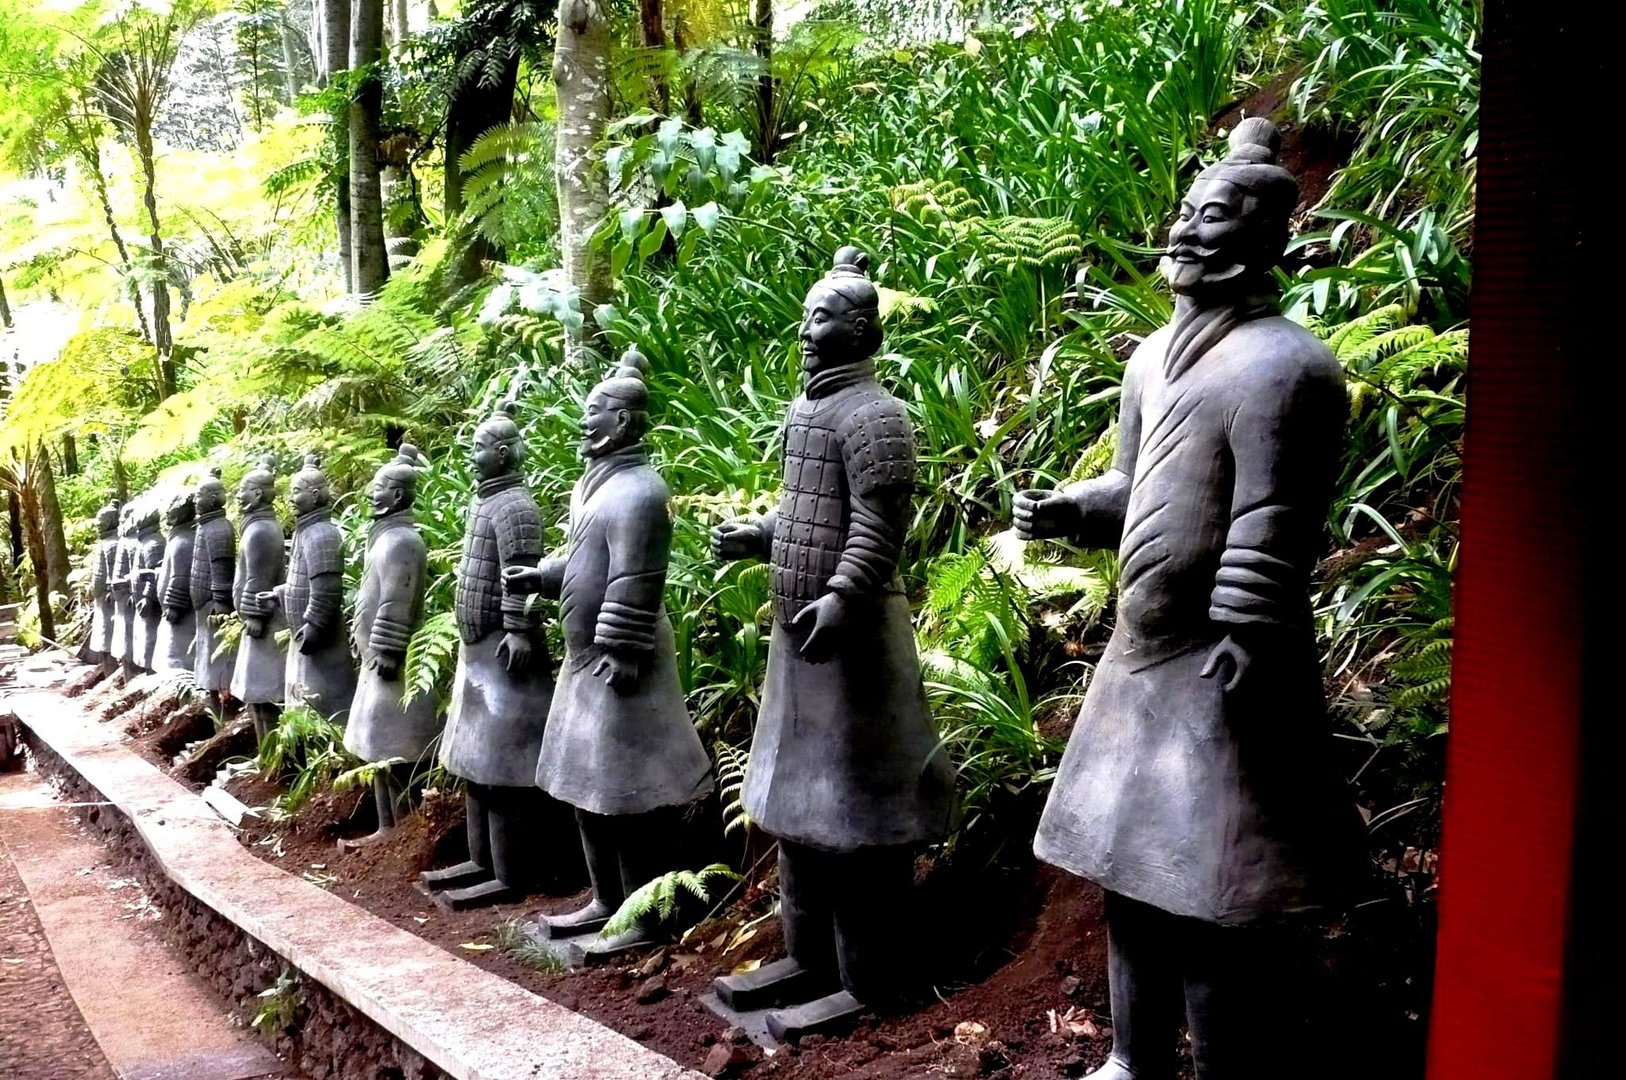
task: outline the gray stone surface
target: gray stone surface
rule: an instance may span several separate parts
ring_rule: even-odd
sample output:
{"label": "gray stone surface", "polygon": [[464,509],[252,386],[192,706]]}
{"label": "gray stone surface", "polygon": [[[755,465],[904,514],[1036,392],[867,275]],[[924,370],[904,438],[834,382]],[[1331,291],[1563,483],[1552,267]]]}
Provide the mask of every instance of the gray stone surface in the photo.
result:
{"label": "gray stone surface", "polygon": [[68,701],[48,692],[16,693],[11,702],[25,724],[126,815],[174,882],[460,1080],[673,1080],[700,1076],[608,1028],[466,962],[248,853],[204,801],[119,744],[115,733],[88,720]]}

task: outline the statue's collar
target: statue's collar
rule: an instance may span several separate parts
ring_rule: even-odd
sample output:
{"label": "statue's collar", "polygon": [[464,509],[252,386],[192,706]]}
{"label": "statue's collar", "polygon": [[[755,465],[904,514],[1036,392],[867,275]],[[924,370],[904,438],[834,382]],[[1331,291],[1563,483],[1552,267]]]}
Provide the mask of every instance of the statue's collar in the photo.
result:
{"label": "statue's collar", "polygon": [[626,469],[647,464],[647,452],[641,441],[589,460],[580,482],[580,499],[585,502],[612,476]]}
{"label": "statue's collar", "polygon": [[1191,368],[1210,350],[1244,322],[1280,313],[1278,297],[1268,291],[1250,293],[1231,301],[1204,305],[1185,297],[1177,305],[1172,334],[1163,362],[1165,379],[1171,383]]}
{"label": "statue's collar", "polygon": [[262,507],[255,510],[243,514],[240,520],[244,526],[252,522],[276,518],[275,511],[269,507]]}
{"label": "statue's collar", "polygon": [[807,398],[817,400],[863,381],[873,381],[876,376],[875,365],[872,357],[854,363],[827,368],[807,375],[804,381],[803,393]]}
{"label": "statue's collar", "polygon": [[412,509],[409,507],[380,517],[374,518],[369,525],[369,543],[379,535],[392,528],[415,525]]}
{"label": "statue's collar", "polygon": [[331,507],[321,506],[302,514],[297,515],[295,519],[295,528],[299,529],[311,524],[331,520]]}
{"label": "statue's collar", "polygon": [[484,498],[519,485],[523,482],[523,477],[517,472],[511,472],[506,474],[479,481],[476,490],[478,496]]}
{"label": "statue's collar", "polygon": [[214,520],[223,518],[225,515],[224,507],[213,510],[198,513],[195,520],[197,524],[203,524]]}

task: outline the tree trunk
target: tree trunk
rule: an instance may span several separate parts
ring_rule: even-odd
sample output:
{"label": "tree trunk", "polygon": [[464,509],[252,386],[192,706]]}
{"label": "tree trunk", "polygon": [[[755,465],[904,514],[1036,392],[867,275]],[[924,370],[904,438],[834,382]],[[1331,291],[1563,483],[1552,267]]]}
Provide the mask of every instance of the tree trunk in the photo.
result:
{"label": "tree trunk", "polygon": [[79,464],[77,454],[77,447],[75,438],[71,433],[63,434],[62,450],[63,468],[65,476],[77,475],[79,471]]}
{"label": "tree trunk", "polygon": [[0,278],[0,325],[7,330],[13,327],[13,316],[4,287],[3,278]]}
{"label": "tree trunk", "polygon": [[38,499],[33,491],[31,475],[27,481],[18,485],[16,496],[23,503],[21,515],[26,533],[27,550],[32,568],[41,635],[49,640],[55,640],[56,631],[50,597],[51,589],[47,568],[48,562]]}
{"label": "tree trunk", "polygon": [[383,61],[383,0],[351,0],[350,70],[361,73],[349,110],[350,197],[353,291],[364,296],[378,292],[389,276],[383,225],[383,212],[379,156],[383,85],[379,67]]}
{"label": "tree trunk", "polygon": [[108,231],[117,251],[134,308],[143,342],[153,343],[153,336],[143,304],[143,298],[138,280],[133,276],[133,261],[118,226],[101,160],[100,149],[92,133],[82,133],[70,122],[67,130],[92,181]]}
{"label": "tree trunk", "polygon": [[[703,97],[698,80],[691,71],[683,76],[683,99],[685,118],[690,126],[697,129],[705,127]],[[688,47],[686,22],[681,12],[674,16],[674,22],[672,39],[674,47],[680,58],[687,53]]]}
{"label": "tree trunk", "polygon": [[[668,44],[664,20],[663,0],[640,0],[640,43],[644,48],[664,50]],[[671,106],[671,95],[664,68],[657,64],[651,66],[650,87],[651,105],[663,115],[669,114]]]}
{"label": "tree trunk", "polygon": [[483,133],[511,120],[520,58],[517,52],[505,62],[502,75],[495,86],[482,86],[478,73],[459,81],[449,99],[444,146],[444,212],[446,221],[451,222],[464,208],[463,192],[466,178],[459,163],[462,156]]}
{"label": "tree trunk", "polygon": [[391,0],[391,15],[390,22],[392,33],[391,39],[392,53],[397,54],[401,53],[404,49],[410,33],[408,6],[407,0]]}
{"label": "tree trunk", "polygon": [[283,86],[286,103],[292,104],[297,98],[300,89],[297,37],[294,27],[285,19],[278,25],[283,58]]}
{"label": "tree trunk", "polygon": [[128,476],[121,456],[116,452],[113,459],[113,474],[114,486],[113,497],[115,502],[120,505],[128,501]]}
{"label": "tree trunk", "polygon": [[67,594],[71,563],[50,455],[42,442],[36,447],[35,459],[29,470],[29,486],[35,493],[39,510],[38,522],[43,541],[48,585],[51,592]]}
{"label": "tree trunk", "polygon": [[177,388],[173,358],[170,319],[170,300],[167,277],[168,270],[156,201],[154,151],[152,136],[153,115],[150,101],[142,100],[134,111],[132,124],[143,177],[143,202],[148,216],[154,275],[152,290],[152,332],[156,357],[158,393],[160,401],[174,394]]}
{"label": "tree trunk", "polygon": [[[333,149],[335,160],[341,163],[336,170],[336,223],[340,262],[347,292],[354,291],[348,158],[348,116],[332,124]],[[322,51],[318,81],[320,86],[327,87],[331,80],[348,69],[351,0],[322,0],[321,21]]]}
{"label": "tree trunk", "polygon": [[753,49],[762,62],[762,69],[758,76],[756,90],[757,139],[756,156],[760,164],[771,164],[774,159],[778,133],[774,114],[776,85],[771,69],[773,37],[773,0],[754,0],[753,35]]}
{"label": "tree trunk", "polygon": [[610,105],[610,35],[608,15],[598,0],[567,0],[561,9],[553,67],[557,99],[555,168],[560,218],[560,244],[566,289],[575,293],[585,318],[583,327],[569,332],[565,350],[567,362],[587,359],[581,353],[594,347],[599,333],[593,315],[595,308],[610,299],[609,261],[590,248],[591,236],[608,209],[607,175],[600,148]]}
{"label": "tree trunk", "polygon": [[9,536],[11,553],[11,564],[14,569],[20,566],[26,550],[24,541],[22,521],[20,512],[19,497],[14,493],[7,493],[7,501]]}

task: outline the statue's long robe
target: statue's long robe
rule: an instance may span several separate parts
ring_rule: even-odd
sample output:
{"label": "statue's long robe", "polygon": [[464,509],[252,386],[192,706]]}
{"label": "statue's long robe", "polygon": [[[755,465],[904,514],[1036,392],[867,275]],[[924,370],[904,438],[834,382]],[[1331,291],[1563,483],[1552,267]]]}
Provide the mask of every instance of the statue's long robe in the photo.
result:
{"label": "statue's long robe", "polygon": [[[1347,404],[1341,373],[1328,349],[1302,328],[1278,315],[1207,312],[1152,334],[1130,360],[1122,390],[1116,463],[1106,476],[1069,489],[1084,511],[1082,543],[1119,548],[1119,598],[1115,631],[1090,683],[1038,830],[1034,849],[1039,857],[1111,890],[1177,914],[1231,925],[1336,900],[1358,866],[1358,820],[1343,784],[1330,767],[1323,692],[1307,594],[1339,457]],[[1237,693],[1199,675],[1216,645],[1231,633],[1261,645]]]}
{"label": "statue's long robe", "polygon": [[[556,798],[593,814],[626,815],[686,804],[707,795],[713,788],[710,762],[687,711],[678,677],[673,633],[662,601],[672,532],[666,484],[634,447],[593,460],[572,495],[567,556],[543,562],[544,595],[559,595],[565,652],[535,774],[536,784]],[[638,678],[618,691],[592,672],[608,647],[640,661]]]}

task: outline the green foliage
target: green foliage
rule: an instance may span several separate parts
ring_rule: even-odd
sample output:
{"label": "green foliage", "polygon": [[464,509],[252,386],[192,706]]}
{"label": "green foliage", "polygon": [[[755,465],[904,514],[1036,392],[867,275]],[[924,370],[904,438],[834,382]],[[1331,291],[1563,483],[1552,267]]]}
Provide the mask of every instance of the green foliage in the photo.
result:
{"label": "green foliage", "polygon": [[262,1003],[251,1022],[263,1037],[271,1039],[279,1037],[294,1025],[300,1006],[300,977],[296,969],[284,966],[274,984],[256,995]]}
{"label": "green foliage", "polygon": [[434,695],[439,687],[448,686],[455,668],[461,642],[454,613],[448,610],[436,613],[424,619],[410,639],[406,655],[403,681],[407,688],[405,699],[409,702],[423,696]]}
{"label": "green foliage", "polygon": [[679,933],[698,920],[692,901],[703,905],[715,903],[721,886],[741,880],[741,876],[725,864],[715,863],[697,871],[685,870],[671,871],[640,887],[627,897],[600,933],[603,938],[614,937],[636,927],[651,929],[664,925]]}
{"label": "green foliage", "polygon": [[539,944],[528,932],[524,923],[517,919],[509,919],[498,925],[492,933],[497,946],[518,963],[541,973],[558,973],[565,970],[565,965],[558,953]]}
{"label": "green foliage", "polygon": [[750,816],[743,806],[742,795],[749,758],[749,748],[720,742],[715,745],[716,772],[723,819],[725,836],[749,829],[752,823]]}
{"label": "green foliage", "polygon": [[258,761],[262,775],[282,783],[285,791],[277,800],[272,812],[284,817],[295,813],[311,795],[333,787],[336,779],[347,770],[354,770],[356,759],[343,748],[344,727],[304,705],[290,705],[282,711],[277,722],[260,744]]}

